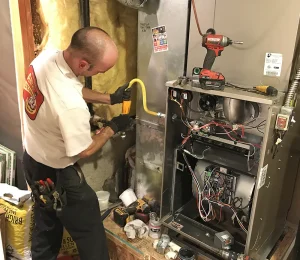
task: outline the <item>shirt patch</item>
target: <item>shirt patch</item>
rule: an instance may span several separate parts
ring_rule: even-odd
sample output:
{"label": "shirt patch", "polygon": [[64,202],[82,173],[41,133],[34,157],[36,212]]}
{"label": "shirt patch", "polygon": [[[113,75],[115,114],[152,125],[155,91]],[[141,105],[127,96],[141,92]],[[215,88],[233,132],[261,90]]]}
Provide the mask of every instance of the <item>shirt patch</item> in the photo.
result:
{"label": "shirt patch", "polygon": [[44,97],[40,90],[39,90],[36,78],[32,64],[29,68],[27,77],[25,85],[23,89],[23,97],[25,105],[25,111],[28,116],[31,120],[35,120],[39,110],[44,100]]}

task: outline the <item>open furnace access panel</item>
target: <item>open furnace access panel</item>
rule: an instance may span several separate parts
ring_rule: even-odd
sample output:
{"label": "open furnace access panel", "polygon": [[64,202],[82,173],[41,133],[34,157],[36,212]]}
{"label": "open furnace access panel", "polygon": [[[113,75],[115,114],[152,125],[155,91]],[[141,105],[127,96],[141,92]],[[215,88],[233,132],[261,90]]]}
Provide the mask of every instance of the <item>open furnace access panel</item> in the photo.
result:
{"label": "open furnace access panel", "polygon": [[175,231],[182,238],[223,259],[230,259],[222,256],[223,252],[230,252],[249,255],[256,260],[265,259],[282,232],[284,220],[276,218],[279,209],[281,189],[277,187],[282,181],[283,176],[278,176],[270,181],[276,165],[275,158],[278,152],[275,144],[273,132],[276,116],[283,99],[281,95],[270,97],[226,87],[224,91],[208,91],[188,85],[181,87],[171,82],[167,82],[168,91],[165,140],[165,157],[162,214],[164,224],[170,229]]}

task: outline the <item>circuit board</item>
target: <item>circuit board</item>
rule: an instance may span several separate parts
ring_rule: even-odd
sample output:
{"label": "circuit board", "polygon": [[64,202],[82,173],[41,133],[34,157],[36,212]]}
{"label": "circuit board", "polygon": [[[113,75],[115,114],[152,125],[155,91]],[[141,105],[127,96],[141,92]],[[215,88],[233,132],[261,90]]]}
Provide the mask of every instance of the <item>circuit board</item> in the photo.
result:
{"label": "circuit board", "polygon": [[230,170],[226,169],[227,168],[208,166],[210,167],[207,167],[204,173],[204,193],[210,196],[212,196],[217,200],[230,205],[235,196],[236,184],[237,180],[237,176],[233,175]]}

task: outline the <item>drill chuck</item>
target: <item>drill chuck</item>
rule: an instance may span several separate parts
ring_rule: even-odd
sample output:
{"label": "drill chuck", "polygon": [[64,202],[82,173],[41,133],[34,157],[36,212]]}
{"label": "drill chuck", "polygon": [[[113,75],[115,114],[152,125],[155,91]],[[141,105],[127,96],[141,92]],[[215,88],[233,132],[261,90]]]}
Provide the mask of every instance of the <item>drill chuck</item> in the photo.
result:
{"label": "drill chuck", "polygon": [[242,45],[243,43],[243,41],[233,41],[232,44],[237,44]]}

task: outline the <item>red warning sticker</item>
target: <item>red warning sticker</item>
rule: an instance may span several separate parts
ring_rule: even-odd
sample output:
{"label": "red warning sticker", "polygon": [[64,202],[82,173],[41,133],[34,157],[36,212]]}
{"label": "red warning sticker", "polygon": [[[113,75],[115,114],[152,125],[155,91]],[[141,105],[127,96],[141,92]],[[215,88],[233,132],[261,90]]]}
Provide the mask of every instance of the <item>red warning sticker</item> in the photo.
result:
{"label": "red warning sticker", "polygon": [[168,43],[167,38],[166,27],[164,26],[158,26],[160,27],[156,27],[152,28],[152,35],[153,43],[154,53],[168,51]]}

